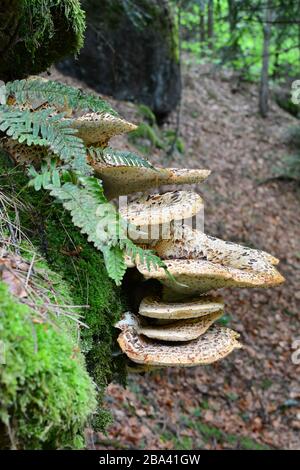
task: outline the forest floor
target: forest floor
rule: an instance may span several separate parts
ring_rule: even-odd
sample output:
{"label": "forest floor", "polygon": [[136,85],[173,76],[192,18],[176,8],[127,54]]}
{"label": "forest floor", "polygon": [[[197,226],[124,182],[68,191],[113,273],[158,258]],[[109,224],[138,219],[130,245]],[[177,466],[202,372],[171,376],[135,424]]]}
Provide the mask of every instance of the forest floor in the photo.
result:
{"label": "forest floor", "polygon": [[[262,119],[257,113],[258,93],[255,84],[243,83],[239,88],[229,73],[221,72],[211,74],[205,66],[186,66],[183,76],[184,88],[182,104],[180,133],[185,145],[185,154],[176,153],[167,158],[165,149],[152,148],[149,157],[152,163],[183,168],[208,168],[213,171],[206,183],[194,187],[205,200],[205,229],[206,233],[268,251],[281,259],[280,271],[286,278],[285,284],[276,288],[264,290],[224,290],[226,309],[225,324],[240,333],[244,348],[235,352],[220,362],[209,366],[178,370],[171,368],[160,372],[129,376],[127,390],[115,383],[108,387],[106,399],[107,407],[112,411],[113,421],[106,435],[93,435],[91,448],[110,449],[258,449],[262,448],[289,449],[300,449],[300,364],[294,364],[292,358],[296,339],[300,340],[300,186],[295,182],[272,179],[274,167],[280,166],[282,156],[289,152],[283,140],[287,127],[300,123],[272,102],[268,118]],[[136,105],[108,99],[126,119],[138,123],[142,118]],[[124,137],[114,140],[118,148],[134,148]],[[59,74],[55,70],[54,77],[84,87],[82,83]],[[163,129],[174,129],[176,118],[175,112]]]}

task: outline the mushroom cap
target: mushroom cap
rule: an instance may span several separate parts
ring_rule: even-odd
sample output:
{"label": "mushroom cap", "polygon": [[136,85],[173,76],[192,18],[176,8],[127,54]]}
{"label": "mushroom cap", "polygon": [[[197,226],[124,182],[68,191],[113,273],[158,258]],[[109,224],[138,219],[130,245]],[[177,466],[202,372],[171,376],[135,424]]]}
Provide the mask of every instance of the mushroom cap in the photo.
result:
{"label": "mushroom cap", "polygon": [[190,295],[206,293],[211,290],[226,287],[270,287],[283,283],[284,279],[280,274],[273,266],[267,271],[248,271],[220,265],[205,260],[185,259],[175,259],[173,260],[166,260],[165,264],[168,270],[175,278],[177,282],[172,281],[164,269],[160,268],[154,269],[152,266],[149,270],[145,264],[137,263],[137,267],[146,279],[153,278],[162,282],[162,284],[172,289],[185,295]]}
{"label": "mushroom cap", "polygon": [[96,144],[106,146],[109,140],[114,136],[126,133],[137,129],[137,126],[125,120],[107,113],[88,113],[74,120],[73,120],[71,124],[73,128],[78,129],[78,137],[82,138],[86,145]]}
{"label": "mushroom cap", "polygon": [[166,343],[161,343],[138,334],[132,327],[125,330],[119,335],[118,340],[119,345],[123,352],[133,361],[140,364],[146,364],[156,366],[174,366],[189,367],[204,364],[209,364],[225,357],[236,348],[242,348],[241,344],[237,340],[238,334],[232,330],[222,327],[214,326],[197,339],[186,343],[180,343],[175,345]]}
{"label": "mushroom cap", "polygon": [[139,308],[139,314],[145,317],[168,320],[190,319],[201,317],[216,312],[218,312],[224,308],[224,303],[220,297],[215,297],[203,296],[203,298],[193,300],[189,300],[186,302],[163,302],[154,297],[145,297],[142,301]]}
{"label": "mushroom cap", "polygon": [[194,230],[185,225],[178,235],[173,233],[170,239],[160,241],[155,245],[155,249],[158,255],[165,259],[187,259],[202,259],[223,265],[239,269],[262,271],[268,271],[271,265],[279,264],[279,260],[268,253],[255,249],[249,248],[239,244],[223,240],[207,235],[199,230]]}
{"label": "mushroom cap", "polygon": [[203,203],[202,199],[197,193],[185,191],[171,191],[162,195],[156,194],[144,196],[130,203],[126,206],[119,209],[122,216],[135,226],[152,225],[157,225],[173,221],[174,220],[179,220],[191,217],[203,208]]}
{"label": "mushroom cap", "polygon": [[100,177],[103,183],[106,196],[110,199],[112,199],[121,195],[126,195],[141,191],[145,192],[147,190],[164,185],[183,184],[190,184],[202,182],[209,176],[210,172],[209,170],[200,169],[196,170],[192,169],[184,169],[180,170],[171,168],[167,169],[159,168],[154,169],[134,166],[114,165],[107,165],[96,162],[91,162],[96,175]]}
{"label": "mushroom cap", "polygon": [[211,325],[219,318],[223,315],[223,310],[214,312],[200,318],[188,319],[174,321],[163,325],[151,324],[144,319],[135,315],[130,312],[126,312],[121,320],[116,323],[115,327],[119,328],[123,331],[128,328],[134,328],[136,332],[150,338],[163,341],[176,342],[181,342],[194,340],[206,332]]}
{"label": "mushroom cap", "polygon": [[223,315],[223,310],[208,314],[200,318],[179,320],[165,325],[156,325],[140,326],[137,332],[149,338],[155,339],[163,341],[178,342],[190,341],[196,339],[207,331],[212,324]]}

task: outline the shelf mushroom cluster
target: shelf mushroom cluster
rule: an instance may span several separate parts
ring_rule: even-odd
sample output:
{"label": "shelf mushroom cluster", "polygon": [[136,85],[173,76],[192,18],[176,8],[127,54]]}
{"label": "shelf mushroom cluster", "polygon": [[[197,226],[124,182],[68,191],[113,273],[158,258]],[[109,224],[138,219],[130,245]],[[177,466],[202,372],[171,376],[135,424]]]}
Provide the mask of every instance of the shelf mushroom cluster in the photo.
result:
{"label": "shelf mushroom cluster", "polygon": [[[280,261],[268,253],[212,237],[181,222],[194,216],[203,209],[203,201],[197,193],[188,191],[170,191],[163,194],[144,195],[134,200],[120,210],[121,214],[133,225],[141,229],[141,236],[134,241],[152,249],[165,261],[168,271],[162,268],[150,268],[136,259],[134,263],[128,260],[128,266],[137,269],[145,280],[154,279],[162,284],[161,296],[146,296],[142,300],[136,313],[126,312],[123,317],[115,326],[121,330],[118,340],[121,350],[135,363],[143,365],[145,369],[153,367],[174,366],[186,367],[212,363],[226,356],[235,349],[242,347],[238,340],[239,334],[228,328],[214,323],[224,314],[224,306],[222,300],[209,295],[210,291],[226,287],[271,287],[282,283],[284,279],[275,267]],[[128,194],[164,184],[178,184],[199,183],[209,175],[209,170],[153,170],[149,169],[116,167],[114,173],[112,168],[103,170],[104,175],[113,174],[112,183],[107,175],[106,185],[110,194]]]}
{"label": "shelf mushroom cluster", "polygon": [[[136,312],[126,312],[115,326],[122,330],[117,340],[121,349],[133,363],[140,364],[144,367],[183,366],[192,366],[211,363],[223,358],[240,346],[238,333],[214,323],[225,313],[222,299],[209,295],[210,291],[226,287],[271,287],[282,283],[284,279],[275,267],[280,260],[267,253],[215,238],[185,224],[186,219],[196,218],[204,207],[203,200],[195,191],[173,191],[162,194],[143,195],[120,209],[121,215],[131,224],[139,229],[133,231],[135,243],[151,248],[163,259],[167,268],[150,268],[137,259],[128,261],[128,266],[139,272],[145,280],[156,280],[162,287],[159,296],[147,295],[142,299]],[[127,166],[112,159],[110,164],[108,150],[105,161],[96,158],[91,160],[95,175],[101,178],[107,198],[111,199],[164,186],[201,183],[211,172],[205,169],[190,169],[162,168]],[[86,144],[105,148],[113,136],[135,130],[136,126],[118,117],[103,113],[88,113],[73,120],[72,124]],[[28,147],[9,138],[2,138],[1,144],[19,164],[34,162],[41,156],[41,148],[36,146]]]}

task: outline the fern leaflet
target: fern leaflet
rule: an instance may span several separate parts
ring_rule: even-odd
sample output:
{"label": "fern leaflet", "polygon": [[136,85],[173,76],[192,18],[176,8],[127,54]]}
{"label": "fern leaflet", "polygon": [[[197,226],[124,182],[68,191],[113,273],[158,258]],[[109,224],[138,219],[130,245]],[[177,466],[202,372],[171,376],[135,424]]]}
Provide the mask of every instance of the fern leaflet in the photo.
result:
{"label": "fern leaflet", "polygon": [[117,115],[117,114],[108,103],[95,95],[84,92],[80,90],[58,82],[39,78],[33,78],[35,79],[23,80],[17,80],[7,83],[6,86],[7,94],[15,97],[17,104],[21,105],[38,100],[49,103],[51,105],[62,108],[68,107],[72,110],[81,110],[86,111],[90,110],[94,112],[104,113],[108,113],[112,115]]}
{"label": "fern leaflet", "polygon": [[4,132],[13,139],[28,145],[37,145],[48,146],[54,154],[58,155],[60,159],[71,166],[73,170],[85,174],[89,174],[93,171],[86,161],[86,150],[83,142],[80,138],[76,136],[76,130],[70,127],[70,121],[64,118],[64,113],[54,114],[54,109],[45,109],[34,112],[27,110],[22,110],[14,107],[6,106],[0,106],[0,130]]}
{"label": "fern leaflet", "polygon": [[150,162],[143,158],[131,152],[127,151],[121,151],[115,150],[111,148],[104,149],[97,147],[91,147],[93,146],[87,148],[89,156],[93,159],[108,165],[120,166],[135,167],[142,167],[146,168],[155,169]]}

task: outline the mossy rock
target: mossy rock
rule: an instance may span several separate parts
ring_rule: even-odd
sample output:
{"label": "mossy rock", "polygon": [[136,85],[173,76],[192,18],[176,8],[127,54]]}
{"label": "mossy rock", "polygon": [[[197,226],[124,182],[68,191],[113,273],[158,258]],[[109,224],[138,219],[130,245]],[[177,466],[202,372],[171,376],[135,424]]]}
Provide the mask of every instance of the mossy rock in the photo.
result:
{"label": "mossy rock", "polygon": [[[94,411],[91,423],[94,429],[104,430],[110,420],[109,411],[103,408],[103,396],[107,385],[114,378],[124,381],[125,371],[123,356],[118,354],[116,339],[117,331],[113,326],[127,306],[122,292],[107,275],[102,255],[86,239],[74,226],[69,215],[46,193],[38,193],[26,187],[28,180],[21,169],[7,168],[8,157],[0,154],[0,183],[2,188],[12,196],[21,194],[22,200],[27,205],[27,210],[21,210],[19,214],[22,230],[29,238],[37,253],[44,257],[44,266],[49,272],[56,295],[69,305],[90,306],[76,311],[82,315],[81,320],[88,328],[80,328],[80,341],[79,348],[84,355],[87,368],[91,378],[87,377],[83,363],[74,373],[74,377],[69,375],[65,384],[75,390],[74,407],[70,408],[70,402],[65,404],[72,421],[72,412],[76,424],[84,424],[75,400],[80,399],[83,407],[87,396],[90,407],[86,411]],[[81,446],[82,442],[72,430],[68,432],[70,443],[67,442],[67,428],[65,437],[62,426],[61,438],[55,437],[58,432],[59,421],[53,428],[53,433],[47,441],[39,441],[32,431],[24,445],[34,447],[44,446],[53,447],[70,445],[72,447]],[[73,323],[68,322],[64,326],[64,333],[55,331],[58,342],[61,338],[73,347],[78,330],[74,336]],[[43,419],[37,416],[32,416],[28,411],[22,429],[40,429],[35,424],[35,419]],[[62,361],[61,367],[57,366],[58,373],[63,371],[64,364],[67,359],[67,352],[59,355],[56,350],[55,355]],[[90,388],[86,390],[86,395],[82,395],[80,387],[81,382],[89,381]],[[96,385],[98,405],[95,411],[93,381]],[[16,354],[22,362],[25,351],[19,349]],[[63,400],[64,392],[56,391],[57,401]],[[34,369],[31,376],[33,383],[39,383],[39,377],[35,377]],[[18,409],[23,405],[19,394],[16,398]],[[29,380],[24,385],[24,391],[28,388],[30,393],[31,386]],[[53,411],[60,415],[60,409],[55,410],[55,402]],[[14,377],[13,365],[9,376]],[[19,427],[19,419],[18,415],[15,423]],[[49,351],[49,357],[53,354]]]}
{"label": "mossy rock", "polygon": [[128,100],[143,103],[151,108],[158,118],[163,118],[174,109],[179,101],[181,93],[178,41],[178,34],[171,9],[167,2],[161,2],[157,0],[135,0],[128,2],[121,0],[83,0],[82,5],[86,12],[87,26],[85,44],[77,60],[70,58],[58,64],[58,68],[65,73],[79,78],[101,93],[111,95],[120,100]]}
{"label": "mossy rock", "polygon": [[31,74],[37,74],[45,70],[53,63],[70,54],[76,54],[83,45],[83,36],[85,28],[85,17],[78,0],[3,0],[0,6],[0,53],[1,57],[0,70],[0,79],[5,81],[25,77]]}
{"label": "mossy rock", "polygon": [[89,417],[96,409],[95,389],[94,385],[86,370],[83,357],[65,325],[60,328],[48,322],[40,324],[36,321],[41,319],[24,304],[19,303],[7,292],[7,286],[0,282],[0,330],[1,352],[0,382],[1,386],[0,420],[4,429],[9,430],[10,444],[13,448],[39,449],[46,448],[82,448],[84,444],[82,433]]}

